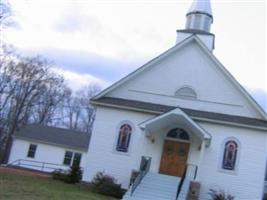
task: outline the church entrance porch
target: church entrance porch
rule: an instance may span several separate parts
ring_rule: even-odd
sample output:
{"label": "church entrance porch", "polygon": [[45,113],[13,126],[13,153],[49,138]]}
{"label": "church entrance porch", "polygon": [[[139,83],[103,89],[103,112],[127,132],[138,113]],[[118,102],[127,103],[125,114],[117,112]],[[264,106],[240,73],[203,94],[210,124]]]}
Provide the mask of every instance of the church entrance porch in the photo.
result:
{"label": "church entrance porch", "polygon": [[175,109],[140,124],[139,125],[147,138],[146,149],[146,156],[150,156],[152,159],[150,172],[179,177],[182,177],[185,173],[191,177],[198,178],[196,173],[200,171],[202,161],[205,150],[209,146],[211,138],[210,134],[178,108]]}
{"label": "church entrance porch", "polygon": [[206,148],[209,147],[211,138],[210,134],[200,126],[181,110],[178,108],[175,109],[146,121],[139,124],[140,129],[143,131],[145,139],[143,141],[144,146],[141,153],[141,162],[140,169],[129,190],[124,197],[123,200],[127,200],[141,197],[144,194],[151,197],[150,199],[155,199],[152,197],[159,195],[164,199],[170,199],[175,200],[186,199],[191,184],[200,182],[201,167],[204,153]]}

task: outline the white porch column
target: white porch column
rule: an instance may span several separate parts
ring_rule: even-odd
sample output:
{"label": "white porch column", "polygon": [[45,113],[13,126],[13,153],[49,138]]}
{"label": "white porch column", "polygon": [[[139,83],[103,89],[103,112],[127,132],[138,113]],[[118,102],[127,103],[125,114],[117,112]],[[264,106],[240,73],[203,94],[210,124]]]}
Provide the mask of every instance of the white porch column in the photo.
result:
{"label": "white porch column", "polygon": [[197,166],[198,164],[198,170],[197,174],[196,181],[200,181],[199,172],[201,172],[203,159],[205,151],[205,147],[206,149],[205,144],[205,140],[203,140],[200,147],[200,153],[198,162]]}

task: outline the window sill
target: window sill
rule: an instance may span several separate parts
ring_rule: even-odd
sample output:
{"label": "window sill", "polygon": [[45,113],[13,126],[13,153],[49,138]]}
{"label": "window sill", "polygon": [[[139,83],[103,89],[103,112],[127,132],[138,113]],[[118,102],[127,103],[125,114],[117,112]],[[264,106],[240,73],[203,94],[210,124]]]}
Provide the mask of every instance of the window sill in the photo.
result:
{"label": "window sill", "polygon": [[114,149],[112,153],[115,154],[125,156],[130,156],[129,150],[128,152],[123,152],[115,150]]}
{"label": "window sill", "polygon": [[222,169],[217,170],[222,173],[228,174],[231,175],[238,175],[237,172],[237,170],[230,170]]}

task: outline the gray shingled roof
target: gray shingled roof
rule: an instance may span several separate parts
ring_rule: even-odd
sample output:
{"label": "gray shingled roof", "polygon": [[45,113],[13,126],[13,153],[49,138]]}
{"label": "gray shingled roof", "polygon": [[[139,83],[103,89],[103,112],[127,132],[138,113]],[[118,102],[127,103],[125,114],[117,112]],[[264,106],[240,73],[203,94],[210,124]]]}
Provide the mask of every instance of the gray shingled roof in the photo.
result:
{"label": "gray shingled roof", "polygon": [[[222,121],[226,122],[242,124],[247,125],[260,127],[267,128],[267,121],[254,118],[245,117],[225,114],[219,113],[202,111],[178,107],[184,112],[191,117],[199,117],[212,120]],[[164,113],[174,109],[177,108],[177,107],[151,103],[125,99],[109,97],[103,97],[92,102],[96,102],[108,104],[120,106],[129,107],[146,110],[151,111]]]}
{"label": "gray shingled roof", "polygon": [[14,134],[15,138],[27,139],[32,141],[41,142],[57,146],[63,146],[67,148],[72,148],[84,151],[88,150],[89,143],[91,134],[67,129],[48,126],[45,126],[37,124],[31,124],[33,125],[28,125],[22,128]]}

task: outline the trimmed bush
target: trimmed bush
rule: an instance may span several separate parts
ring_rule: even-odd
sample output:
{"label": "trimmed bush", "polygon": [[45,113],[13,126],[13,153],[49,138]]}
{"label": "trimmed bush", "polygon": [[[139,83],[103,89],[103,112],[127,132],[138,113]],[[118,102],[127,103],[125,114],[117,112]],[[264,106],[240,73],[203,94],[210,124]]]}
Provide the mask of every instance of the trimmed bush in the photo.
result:
{"label": "trimmed bush", "polygon": [[102,172],[98,172],[94,178],[91,183],[91,187],[93,191],[101,194],[110,196],[121,199],[123,195],[126,192],[121,188],[121,184],[118,184],[116,179],[111,176],[107,175]]}
{"label": "trimmed bush", "polygon": [[211,198],[211,200],[234,200],[234,196],[233,196],[229,194],[227,194],[223,191],[219,191],[219,192],[215,190],[211,189],[210,190],[209,194]]}
{"label": "trimmed bush", "polygon": [[74,184],[75,183],[79,183],[82,178],[82,172],[81,168],[77,165],[73,165],[68,172],[65,182],[68,183]]}
{"label": "trimmed bush", "polygon": [[58,169],[52,172],[52,177],[54,180],[65,181],[66,180],[68,175],[68,171],[60,169]]}
{"label": "trimmed bush", "polygon": [[54,171],[52,174],[52,178],[56,180],[64,181],[64,182],[72,184],[77,183],[79,183],[82,177],[82,172],[80,167],[75,165],[70,168],[70,169],[66,171],[66,170],[59,169]]}
{"label": "trimmed bush", "polygon": [[0,164],[3,163],[4,159],[4,150],[0,148]]}

